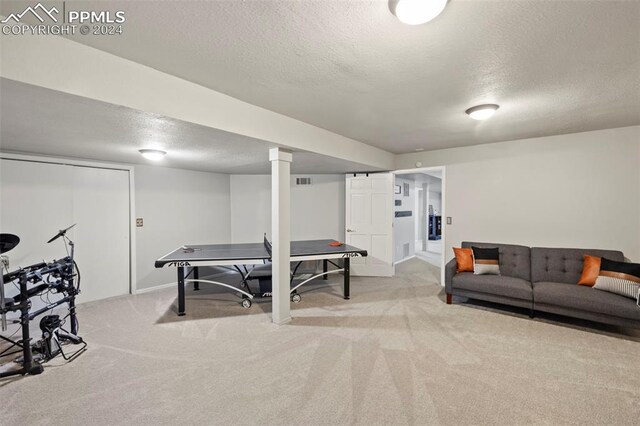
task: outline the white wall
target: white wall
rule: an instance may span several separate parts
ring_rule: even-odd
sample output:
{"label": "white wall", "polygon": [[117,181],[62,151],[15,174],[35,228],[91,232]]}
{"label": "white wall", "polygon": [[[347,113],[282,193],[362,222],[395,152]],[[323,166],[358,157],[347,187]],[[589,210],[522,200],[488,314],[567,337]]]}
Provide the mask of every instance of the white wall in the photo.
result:
{"label": "white wall", "polygon": [[[415,254],[415,216],[417,213],[415,210],[416,187],[413,179],[408,179],[398,175],[395,178],[395,185],[400,185],[402,188],[402,194],[394,194],[394,199],[402,202],[402,206],[394,206],[394,211],[411,211],[413,216],[399,217],[394,217],[393,239],[394,241],[394,263],[406,258],[410,257]],[[403,248],[405,244],[409,244],[409,253],[405,257]],[[405,182],[410,187],[409,196],[406,196],[404,186]]]}
{"label": "white wall", "polygon": [[[271,175],[230,175],[231,198],[230,204],[231,218],[231,240],[235,243],[248,243],[261,241],[264,233],[271,236]],[[293,219],[296,214],[291,214]]]}
{"label": "white wall", "polygon": [[177,247],[186,244],[227,243],[231,241],[229,175],[189,171],[161,167],[135,166],[135,192],[136,216],[144,219],[144,227],[136,228],[137,290],[177,281],[175,268],[154,269],[154,261]]}
{"label": "white wall", "polygon": [[397,169],[413,168],[416,161],[421,161],[425,167],[446,165],[446,214],[453,217],[453,225],[447,225],[445,256],[448,260],[453,257],[451,247],[458,246],[462,240],[515,243],[533,246],[584,247],[622,250],[631,261],[640,261],[640,126],[588,132],[402,155],[397,156]]}
{"label": "white wall", "polygon": [[[293,175],[292,179],[291,196],[291,238],[295,240],[308,239],[333,239],[344,241],[345,182],[344,175]],[[264,233],[271,234],[271,175],[230,175],[231,199],[231,238],[234,243],[253,242],[260,242]],[[295,177],[312,177],[312,185],[295,185]]]}

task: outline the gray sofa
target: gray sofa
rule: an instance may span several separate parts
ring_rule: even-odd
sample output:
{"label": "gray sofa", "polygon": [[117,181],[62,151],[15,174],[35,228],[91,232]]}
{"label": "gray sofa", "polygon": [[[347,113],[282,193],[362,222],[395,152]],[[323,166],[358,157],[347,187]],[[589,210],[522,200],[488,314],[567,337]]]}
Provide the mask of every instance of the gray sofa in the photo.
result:
{"label": "gray sofa", "polygon": [[448,305],[452,303],[452,296],[459,296],[525,308],[529,309],[531,318],[536,310],[615,325],[640,328],[640,308],[633,299],[585,286],[577,285],[583,266],[583,255],[599,256],[618,261],[624,261],[623,252],[606,250],[552,248],[530,248],[525,246],[489,243],[463,242],[462,248],[479,247],[495,247],[499,249],[501,275],[475,275],[469,272],[456,274],[456,261],[454,257],[446,266],[445,275],[445,287]]}

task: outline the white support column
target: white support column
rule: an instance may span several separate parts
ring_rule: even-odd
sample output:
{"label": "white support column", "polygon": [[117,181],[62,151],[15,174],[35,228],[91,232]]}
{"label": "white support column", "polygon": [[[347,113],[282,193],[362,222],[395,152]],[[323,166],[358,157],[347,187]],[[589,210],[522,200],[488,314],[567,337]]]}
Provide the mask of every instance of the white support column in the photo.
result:
{"label": "white support column", "polygon": [[279,148],[271,148],[269,153],[272,169],[272,289],[272,321],[277,324],[283,324],[291,320],[290,309],[290,178],[290,164],[292,160],[292,154]]}

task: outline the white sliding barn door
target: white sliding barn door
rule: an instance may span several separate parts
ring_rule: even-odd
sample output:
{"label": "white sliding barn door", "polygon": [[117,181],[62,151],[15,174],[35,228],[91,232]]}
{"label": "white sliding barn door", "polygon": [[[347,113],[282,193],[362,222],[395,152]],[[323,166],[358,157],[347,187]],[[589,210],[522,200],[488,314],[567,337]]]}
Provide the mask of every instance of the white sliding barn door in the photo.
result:
{"label": "white sliding barn door", "polygon": [[345,222],[346,230],[345,235],[346,243],[368,251],[368,258],[352,258],[351,263],[351,271],[352,275],[375,276],[393,276],[394,272],[392,251],[393,243],[392,217],[393,213],[393,175],[389,173],[379,173],[375,174],[346,175],[346,202],[345,209],[346,213]]}

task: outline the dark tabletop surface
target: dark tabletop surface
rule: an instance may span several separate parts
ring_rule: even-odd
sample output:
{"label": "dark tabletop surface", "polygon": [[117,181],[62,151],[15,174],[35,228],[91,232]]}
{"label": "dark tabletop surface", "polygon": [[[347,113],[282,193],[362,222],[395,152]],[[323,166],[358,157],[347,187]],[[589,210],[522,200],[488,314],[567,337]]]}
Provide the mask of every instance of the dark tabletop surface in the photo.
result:
{"label": "dark tabletop surface", "polygon": [[[231,260],[267,260],[271,258],[270,254],[263,243],[247,243],[245,244],[222,244],[200,245],[187,245],[179,248],[156,261],[156,266],[171,262],[188,261],[195,261],[218,260],[224,261]],[[366,251],[349,245],[334,246],[328,245],[335,240],[325,239],[327,240],[317,240],[291,241],[291,257],[314,255],[358,253],[362,255],[366,255]]]}

